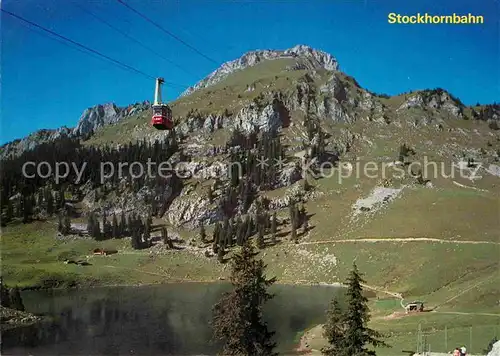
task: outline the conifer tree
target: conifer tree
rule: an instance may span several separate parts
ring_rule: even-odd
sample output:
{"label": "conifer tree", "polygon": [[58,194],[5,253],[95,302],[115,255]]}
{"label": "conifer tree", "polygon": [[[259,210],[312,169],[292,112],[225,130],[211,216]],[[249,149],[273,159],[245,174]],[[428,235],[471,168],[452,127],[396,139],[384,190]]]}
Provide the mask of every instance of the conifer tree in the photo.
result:
{"label": "conifer tree", "polygon": [[245,237],[245,241],[246,241],[252,236],[253,232],[253,221],[251,217],[249,217],[247,223]]}
{"label": "conifer tree", "polygon": [[296,242],[294,243],[298,243],[298,240],[296,228],[295,224],[292,224],[291,227],[291,241]]}
{"label": "conifer tree", "polygon": [[63,230],[64,232],[63,222],[63,218],[61,213],[59,214],[58,215],[58,232],[64,235]]}
{"label": "conifer tree", "polygon": [[242,246],[244,241],[245,241],[245,237],[248,221],[249,218],[248,215],[245,218],[245,220],[240,220],[242,219],[238,218],[237,223],[237,240],[236,242],[238,246]]}
{"label": "conifer tree", "polygon": [[263,249],[265,244],[264,241],[264,226],[261,221],[257,228],[258,230],[257,242],[257,246],[259,249]]}
{"label": "conifer tree", "polygon": [[276,243],[277,224],[277,216],[276,212],[273,212],[271,227],[271,238],[273,243]]}
{"label": "conifer tree", "polygon": [[10,297],[10,307],[17,310],[24,311],[25,309],[20,292],[19,288],[18,287],[14,287],[9,293]]}
{"label": "conifer tree", "polygon": [[10,200],[7,200],[6,204],[5,215],[5,223],[7,223],[11,221],[13,217],[14,213],[13,208],[13,206]]}
{"label": "conifer tree", "polygon": [[122,210],[120,219],[119,228],[119,236],[122,237],[126,236],[127,234],[127,222],[124,211]]}
{"label": "conifer tree", "polygon": [[207,242],[207,238],[205,228],[203,222],[201,222],[200,227],[200,239],[202,243],[206,243]]}
{"label": "conifer tree", "polygon": [[163,227],[162,230],[162,237],[164,245],[166,245],[168,248],[173,249],[174,247],[174,246],[171,239],[169,238],[168,231],[166,227]]}
{"label": "conifer tree", "polygon": [[213,234],[213,240],[212,249],[214,253],[217,253],[219,242],[220,241],[221,229],[220,222],[216,223]]}
{"label": "conifer tree", "polygon": [[150,246],[151,241],[151,224],[150,219],[147,219],[145,225],[144,223],[143,240],[143,247],[147,247]]}
{"label": "conifer tree", "polygon": [[0,276],[0,302],[3,307],[11,308],[10,297],[10,292],[6,285],[4,283]]}
{"label": "conifer tree", "polygon": [[48,188],[45,199],[46,201],[46,207],[47,213],[50,217],[51,216],[54,214],[54,201],[52,193],[53,192],[49,189]]}
{"label": "conifer tree", "polygon": [[38,195],[37,196],[37,206],[40,208],[42,208],[44,204],[44,200],[43,191],[39,191]]}
{"label": "conifer tree", "polygon": [[295,203],[291,204],[289,209],[290,215],[291,235],[291,241],[298,243],[297,233],[298,219],[297,209],[295,205]]}
{"label": "conifer tree", "polygon": [[94,228],[93,225],[94,221],[93,220],[93,214],[91,213],[89,213],[87,219],[87,231],[89,235],[93,237]]}
{"label": "conifer tree", "polygon": [[211,186],[208,187],[207,196],[210,204],[214,203],[213,202],[213,190]]}
{"label": "conifer tree", "polygon": [[227,229],[224,238],[224,246],[232,246],[233,242],[234,227],[234,223],[233,219],[230,219],[228,223]]}
{"label": "conifer tree", "polygon": [[289,212],[290,222],[292,226],[296,226],[295,217],[296,219],[295,212],[295,204],[294,202],[290,202],[289,208]]}
{"label": "conifer tree", "polygon": [[65,234],[66,235],[71,233],[71,220],[69,216],[70,215],[66,213],[63,217],[63,234]]}
{"label": "conifer tree", "polygon": [[224,262],[225,250],[224,246],[223,246],[219,244],[217,247],[217,258],[220,264]]}
{"label": "conifer tree", "polygon": [[91,212],[92,220],[92,231],[91,236],[92,236],[97,240],[101,240],[102,238],[102,236],[100,224],[94,212]]}
{"label": "conifer tree", "polygon": [[346,322],[344,319],[343,311],[341,309],[338,301],[335,296],[330,303],[329,308],[327,312],[327,320],[323,327],[323,335],[328,343],[328,345],[321,350],[324,356],[335,356],[339,355],[342,349],[345,336],[346,326]]}
{"label": "conifer tree", "polygon": [[32,198],[31,195],[25,194],[23,194],[21,200],[22,217],[22,221],[23,223],[27,223],[31,221],[33,210]]}
{"label": "conifer tree", "polygon": [[298,211],[298,218],[297,227],[299,227],[303,225],[307,217],[307,213],[304,204],[301,204],[300,208]]}
{"label": "conifer tree", "polygon": [[[326,355],[345,356],[372,356],[376,355],[375,351],[368,349],[367,346],[378,347],[378,346],[389,347],[384,341],[380,340],[381,334],[367,327],[370,318],[368,305],[368,300],[363,294],[362,285],[364,281],[354,262],[353,268],[348,277],[346,282],[347,286],[346,297],[346,310],[340,317],[338,310],[329,314],[329,319],[330,323],[324,331],[328,330],[330,339],[334,343],[329,346],[334,348],[335,352]],[[335,325],[333,321],[338,320]],[[339,342],[340,335],[343,335]]]}
{"label": "conifer tree", "polygon": [[116,215],[117,214],[113,213],[112,222],[112,238],[114,239],[119,238],[120,234],[119,227]]}
{"label": "conifer tree", "polygon": [[219,302],[214,305],[212,325],[214,330],[214,339],[222,343],[221,355],[262,356],[274,356],[278,354],[274,351],[277,344],[272,340],[274,332],[269,331],[267,325],[263,320],[262,313],[263,304],[273,297],[267,290],[275,282],[275,278],[267,279],[265,275],[265,266],[262,260],[256,258],[256,252],[248,240],[233,257],[231,263],[231,282],[234,290],[223,295]]}

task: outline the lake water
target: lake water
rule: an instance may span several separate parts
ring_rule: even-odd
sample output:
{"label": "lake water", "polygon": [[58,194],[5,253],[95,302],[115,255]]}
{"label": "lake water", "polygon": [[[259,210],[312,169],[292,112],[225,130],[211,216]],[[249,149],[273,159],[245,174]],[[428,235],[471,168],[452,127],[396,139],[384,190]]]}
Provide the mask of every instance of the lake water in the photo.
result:
{"label": "lake water", "polygon": [[[209,323],[211,319],[211,307],[230,286],[222,283],[183,283],[133,287],[107,287],[77,290],[28,291],[23,293],[23,300],[27,311],[52,316],[54,321],[12,332],[4,332],[2,340],[2,355],[148,355],[215,355],[219,348],[211,342],[212,333]],[[270,290],[277,296],[266,304],[264,314],[270,328],[276,332],[275,337],[281,354],[291,354],[296,342],[297,333],[324,320],[329,301],[338,292],[338,288],[323,286],[297,286],[275,285]]]}

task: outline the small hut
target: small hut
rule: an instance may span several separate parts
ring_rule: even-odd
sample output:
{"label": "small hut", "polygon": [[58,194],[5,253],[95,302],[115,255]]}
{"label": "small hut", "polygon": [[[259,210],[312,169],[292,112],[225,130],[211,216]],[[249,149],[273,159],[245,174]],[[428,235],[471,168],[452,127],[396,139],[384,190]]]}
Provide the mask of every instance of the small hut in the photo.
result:
{"label": "small hut", "polygon": [[406,313],[413,312],[423,312],[424,310],[424,302],[420,301],[413,301],[405,306],[406,312]]}

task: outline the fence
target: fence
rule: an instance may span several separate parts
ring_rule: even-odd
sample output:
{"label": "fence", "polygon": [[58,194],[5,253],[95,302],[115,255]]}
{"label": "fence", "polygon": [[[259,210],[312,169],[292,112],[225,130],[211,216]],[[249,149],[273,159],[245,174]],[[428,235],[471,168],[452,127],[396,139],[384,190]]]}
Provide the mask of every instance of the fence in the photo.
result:
{"label": "fence", "polygon": [[455,348],[465,346],[467,350],[467,355],[486,355],[485,351],[493,337],[500,337],[500,324],[496,325],[478,325],[474,326],[460,325],[446,325],[444,329],[426,328],[419,324],[418,327],[415,346],[416,353],[422,355],[430,355],[436,353],[451,353]]}

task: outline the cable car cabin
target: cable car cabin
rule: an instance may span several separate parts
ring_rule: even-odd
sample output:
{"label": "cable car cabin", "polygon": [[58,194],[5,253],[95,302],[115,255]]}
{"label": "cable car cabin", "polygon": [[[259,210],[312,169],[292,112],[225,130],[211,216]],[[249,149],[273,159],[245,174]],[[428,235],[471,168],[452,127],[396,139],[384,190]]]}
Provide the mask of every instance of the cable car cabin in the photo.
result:
{"label": "cable car cabin", "polygon": [[173,128],[172,113],[170,108],[166,105],[153,105],[153,114],[151,123],[156,129],[161,130],[170,130]]}

